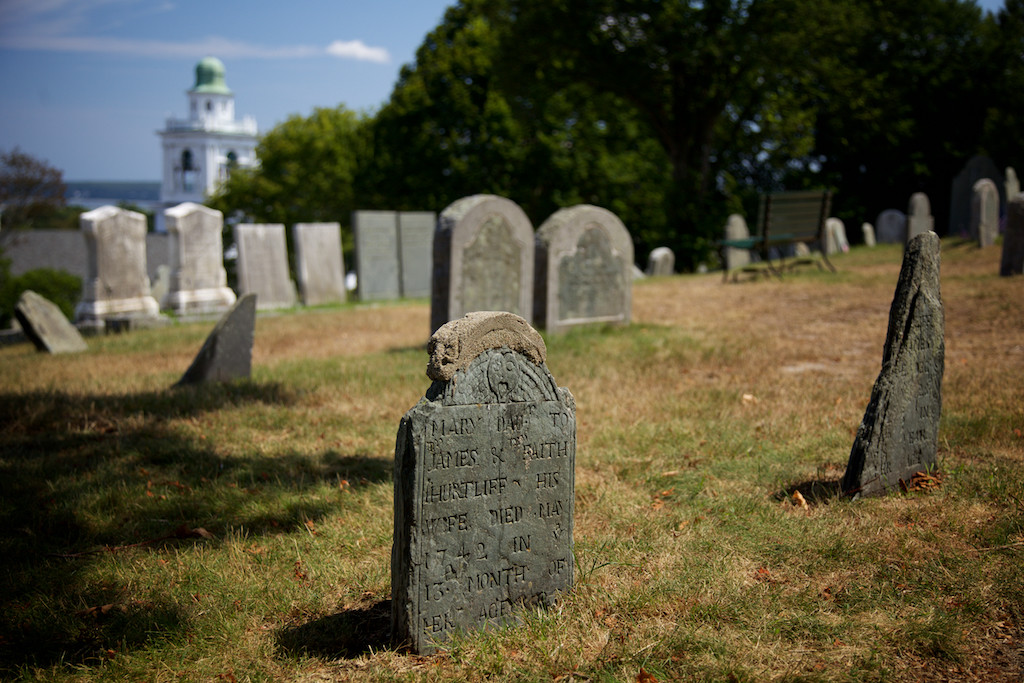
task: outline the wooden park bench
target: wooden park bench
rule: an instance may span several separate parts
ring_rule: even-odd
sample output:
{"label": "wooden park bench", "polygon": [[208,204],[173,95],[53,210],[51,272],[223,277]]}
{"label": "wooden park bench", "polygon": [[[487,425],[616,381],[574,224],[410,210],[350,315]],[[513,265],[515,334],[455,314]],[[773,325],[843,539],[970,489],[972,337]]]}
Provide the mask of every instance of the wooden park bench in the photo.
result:
{"label": "wooden park bench", "polygon": [[[781,277],[784,271],[803,264],[812,263],[835,272],[835,268],[828,259],[824,249],[825,235],[825,223],[831,209],[831,191],[796,191],[762,195],[754,234],[747,238],[723,240],[717,243],[721,254],[725,281],[739,272],[765,273]],[[730,270],[726,266],[726,248],[746,249],[757,253],[761,261]],[[818,253],[802,254],[795,248],[800,244],[806,245],[808,253],[814,245],[818,248]]]}

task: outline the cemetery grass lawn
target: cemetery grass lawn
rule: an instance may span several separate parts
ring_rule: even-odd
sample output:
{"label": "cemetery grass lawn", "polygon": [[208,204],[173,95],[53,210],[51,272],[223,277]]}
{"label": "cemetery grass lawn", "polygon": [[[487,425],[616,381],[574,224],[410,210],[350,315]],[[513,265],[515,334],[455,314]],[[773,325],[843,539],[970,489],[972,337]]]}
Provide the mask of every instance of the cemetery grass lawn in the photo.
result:
{"label": "cemetery grass lawn", "polygon": [[576,588],[553,610],[529,613],[520,626],[458,638],[437,657],[413,657],[388,645],[393,451],[399,417],[424,394],[429,305],[421,301],[386,306],[325,308],[258,319],[251,382],[169,390],[187,367],[212,325],[192,324],[90,340],[86,354],[50,357],[22,345],[0,349],[0,677],[31,680],[536,680],[540,681],[795,680],[808,681],[1021,680],[1024,660],[1024,278],[998,278],[999,247],[981,250],[947,239],[941,258],[947,353],[938,470],[919,490],[852,503],[835,493],[879,365],[901,256],[899,247],[860,248],[835,258],[838,275],[805,270],[780,280],[722,284],[719,274],[657,278],[634,286],[634,325],[548,336],[548,365],[559,384],[571,388],[578,406],[575,520]]}

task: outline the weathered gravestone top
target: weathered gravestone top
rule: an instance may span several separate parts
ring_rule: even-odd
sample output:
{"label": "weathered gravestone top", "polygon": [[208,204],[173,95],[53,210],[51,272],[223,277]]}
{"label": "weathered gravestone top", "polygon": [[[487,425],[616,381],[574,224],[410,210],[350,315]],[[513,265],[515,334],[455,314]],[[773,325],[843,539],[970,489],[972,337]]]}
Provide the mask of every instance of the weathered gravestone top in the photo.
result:
{"label": "weathered gravestone top", "polygon": [[881,371],[874,385],[869,403],[856,435],[842,484],[843,493],[854,496],[882,494],[910,480],[916,472],[926,472],[936,464],[938,426],[941,413],[941,387],[944,368],[944,317],[939,278],[940,242],[934,231],[916,237],[908,243],[891,309]]}
{"label": "weathered gravestone top", "polygon": [[934,219],[931,214],[930,201],[927,195],[922,192],[918,192],[911,195],[908,205],[907,228],[907,242],[920,234],[934,230]]}
{"label": "weathered gravestone top", "polygon": [[19,297],[14,313],[21,326],[24,333],[39,351],[44,351],[52,354],[81,352],[87,350],[87,345],[79,332],[67,319],[57,305],[31,290],[26,290]]}
{"label": "weathered gravestone top", "polygon": [[1024,273],[1024,194],[1019,193],[1009,199],[1007,207],[1007,213],[1006,230],[1004,236],[1000,272],[1001,276],[1019,275]]}
{"label": "weathered gravestone top", "polygon": [[205,382],[225,382],[237,379],[246,379],[250,377],[256,306],[256,294],[248,294],[241,297],[235,304],[218,322],[206,340],[192,363],[176,385],[198,384]]}
{"label": "weathered gravestone top", "polygon": [[906,229],[907,217],[903,212],[896,209],[888,209],[881,212],[877,218],[875,227],[876,235],[876,239],[878,243],[887,244],[904,243],[906,240]]}
{"label": "weathered gravestone top", "polygon": [[674,272],[675,258],[674,252],[668,247],[657,247],[651,251],[649,255],[647,268],[645,274],[649,276],[657,276],[672,275]]}
{"label": "weathered gravestone top", "polygon": [[340,228],[340,223],[334,223],[296,223],[292,227],[296,273],[303,303],[308,306],[346,301],[345,277]]}
{"label": "weathered gravestone top", "polygon": [[981,248],[993,245],[998,236],[999,220],[999,196],[996,184],[990,178],[983,178],[974,183],[971,207],[970,230],[972,238],[976,240]]}
{"label": "weathered gravestone top", "polygon": [[284,224],[236,224],[234,228],[234,236],[238,250],[237,270],[239,291],[241,295],[252,293],[257,295],[257,307],[263,309],[295,306],[297,299],[296,290],[289,272]]}
{"label": "weathered gravestone top", "polygon": [[431,338],[428,374],[434,381],[424,398],[402,418],[396,442],[394,543],[392,555],[392,635],[397,644],[408,644],[415,653],[430,653],[458,630],[472,630],[513,620],[517,610],[527,605],[553,603],[558,592],[571,588],[573,573],[574,466],[576,441],[575,402],[569,390],[558,387],[544,363],[545,351],[542,339],[521,317],[506,313],[480,312],[446,324]]}
{"label": "weathered gravestone top", "polygon": [[76,308],[76,319],[89,322],[95,322],[117,317],[155,318],[159,313],[158,303],[151,295],[146,256],[146,219],[143,214],[111,206],[104,206],[80,215],[80,224],[88,255],[88,275],[83,281],[83,296]]}
{"label": "weathered gravestone top", "polygon": [[432,331],[470,311],[505,311],[517,314],[530,322],[532,318],[534,264],[534,239],[532,223],[520,207],[511,200],[493,195],[480,194],[459,199],[444,209],[438,219],[433,241],[433,272],[431,298],[431,321]]}
{"label": "weathered gravestone top", "polygon": [[195,203],[183,203],[164,211],[165,223],[170,240],[170,277],[165,306],[180,314],[217,312],[222,311],[234,304],[236,297],[233,291],[227,287],[227,277],[223,262],[223,213]]}
{"label": "weathered gravestone top", "polygon": [[534,320],[550,332],[560,332],[574,326],[596,322],[613,323],[629,323],[631,316],[634,249],[632,239],[622,221],[612,211],[592,205],[578,205],[558,210],[547,219],[537,231],[535,249]]}

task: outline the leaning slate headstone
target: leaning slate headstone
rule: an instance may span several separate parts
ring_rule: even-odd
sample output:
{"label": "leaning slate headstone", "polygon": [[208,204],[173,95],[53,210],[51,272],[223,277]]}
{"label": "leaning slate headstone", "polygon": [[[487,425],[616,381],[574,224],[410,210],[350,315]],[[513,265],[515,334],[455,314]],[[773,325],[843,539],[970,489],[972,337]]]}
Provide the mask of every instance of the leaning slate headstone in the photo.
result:
{"label": "leaning slate headstone", "polygon": [[857,432],[841,487],[846,496],[879,495],[908,481],[918,472],[926,472],[936,464],[938,426],[941,413],[941,388],[944,369],[944,315],[939,281],[940,243],[934,231],[917,236],[908,243],[891,309],[881,371],[874,385],[869,403]]}
{"label": "leaning slate headstone", "polygon": [[238,299],[234,305],[218,322],[204,343],[191,365],[176,385],[187,385],[208,382],[225,382],[237,379],[245,379],[250,377],[256,306],[256,294],[247,294]]}
{"label": "leaning slate headstone", "polygon": [[236,302],[236,295],[227,285],[226,271],[223,262],[223,213],[189,201],[165,210],[164,215],[167,232],[170,237],[170,264],[171,270],[166,303],[167,307],[179,314],[201,314],[223,312]]}
{"label": "leaning slate headstone", "polygon": [[917,192],[910,197],[908,205],[907,228],[907,242],[920,234],[934,230],[934,219],[931,214],[930,205],[930,201],[926,193],[921,192]]}
{"label": "leaning slate headstone", "polygon": [[906,225],[907,221],[906,216],[903,212],[895,209],[888,209],[881,212],[877,218],[875,227],[876,233],[876,239],[878,243],[889,244],[904,243],[906,240]]}
{"label": "leaning slate headstone", "polygon": [[1000,270],[1000,276],[1007,276],[1024,274],[1024,194],[1019,193],[1008,201],[1006,228],[1003,241],[1003,247]]}
{"label": "leaning slate headstone", "polygon": [[982,178],[974,184],[971,208],[970,231],[972,239],[976,240],[981,248],[993,245],[998,235],[999,211],[999,198],[997,186],[993,181],[987,178]]}
{"label": "leaning slate headstone", "polygon": [[104,206],[80,215],[80,224],[88,256],[88,273],[83,282],[83,295],[75,310],[76,320],[102,325],[105,320],[113,318],[156,318],[159,313],[158,304],[151,294],[146,255],[146,219],[143,214],[112,206]]}
{"label": "leaning slate headstone", "polygon": [[284,224],[236,224],[234,228],[234,236],[238,251],[237,268],[239,295],[252,293],[258,295],[258,308],[278,308],[295,306],[297,299],[295,286],[290,277]]}
{"label": "leaning slate headstone", "polygon": [[534,237],[532,224],[520,207],[511,200],[493,195],[480,194],[459,199],[444,209],[438,219],[433,241],[433,268],[431,298],[431,328],[433,332],[443,324],[473,311],[506,311],[522,316],[529,323],[532,319],[534,272]]}
{"label": "leaning slate headstone", "polygon": [[67,319],[57,305],[31,290],[26,290],[20,296],[15,307],[14,313],[24,333],[39,351],[44,351],[52,354],[81,352],[87,350],[87,345],[79,332]]}
{"label": "leaning slate headstone", "polygon": [[527,605],[549,605],[573,583],[574,466],[576,442],[575,401],[567,388],[559,388],[545,365],[546,348],[540,336],[523,318],[508,313],[478,312],[444,325],[430,338],[428,375],[433,381],[424,398],[402,418],[396,439],[394,541],[392,556],[392,635],[397,644],[408,644],[415,653],[430,653],[457,631],[468,631],[515,620],[515,613]]}
{"label": "leaning slate headstone", "polygon": [[560,332],[575,326],[597,322],[621,324],[630,322],[632,296],[633,242],[626,228],[616,215],[606,209],[590,205],[579,205],[555,211],[537,230],[535,249],[534,320],[550,332]]}
{"label": "leaning slate headstone", "polygon": [[297,223],[292,226],[296,274],[304,305],[310,306],[331,303],[344,302],[346,298],[345,273],[341,242],[340,225],[336,223]]}
{"label": "leaning slate headstone", "polygon": [[673,251],[667,247],[657,247],[650,252],[647,267],[645,274],[649,276],[657,276],[672,275],[674,272],[675,256]]}

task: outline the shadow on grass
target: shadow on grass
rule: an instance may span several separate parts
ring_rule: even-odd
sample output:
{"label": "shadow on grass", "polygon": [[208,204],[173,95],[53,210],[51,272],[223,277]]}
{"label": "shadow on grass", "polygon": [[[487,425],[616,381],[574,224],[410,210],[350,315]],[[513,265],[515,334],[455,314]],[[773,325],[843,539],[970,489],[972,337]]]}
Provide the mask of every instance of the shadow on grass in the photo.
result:
{"label": "shadow on grass", "polygon": [[[251,536],[288,533],[339,511],[339,500],[304,494],[312,488],[344,484],[345,490],[391,480],[392,461],[364,453],[344,453],[328,448],[318,453],[278,452],[266,455],[254,447],[249,453],[225,455],[198,429],[181,429],[181,420],[203,420],[203,414],[255,404],[285,408],[298,402],[296,393],[276,384],[242,383],[200,386],[131,395],[73,395],[58,391],[0,395],[0,595],[0,677],[23,668],[97,663],[114,651],[188,632],[194,609],[157,585],[125,588],[108,561],[98,562],[113,552],[132,558],[169,549],[221,544],[225,534],[240,530]],[[226,429],[224,420],[209,423]]]}
{"label": "shadow on grass", "polygon": [[310,655],[327,659],[354,658],[371,650],[378,650],[390,646],[390,634],[391,600],[382,600],[368,606],[350,609],[303,624],[279,630],[276,635],[277,644],[281,652],[289,656]]}
{"label": "shadow on grass", "polygon": [[777,500],[791,500],[798,491],[809,506],[826,505],[839,500],[841,496],[841,479],[815,479],[792,485],[774,495]]}

